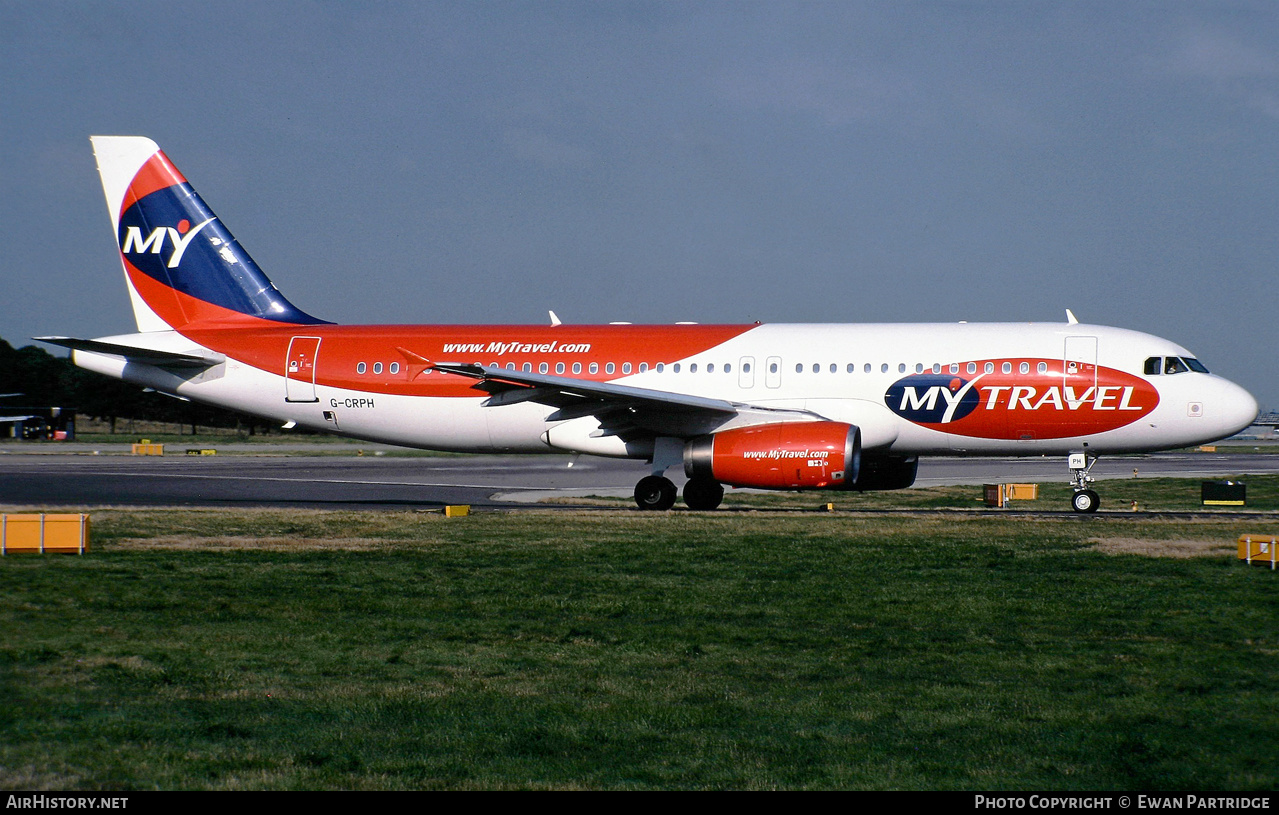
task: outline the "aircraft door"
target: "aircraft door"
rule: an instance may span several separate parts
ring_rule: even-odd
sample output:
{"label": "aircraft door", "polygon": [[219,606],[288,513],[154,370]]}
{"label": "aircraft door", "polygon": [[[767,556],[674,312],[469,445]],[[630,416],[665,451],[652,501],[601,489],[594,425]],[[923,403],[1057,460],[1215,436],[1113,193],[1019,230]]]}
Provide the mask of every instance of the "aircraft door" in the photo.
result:
{"label": "aircraft door", "polygon": [[748,389],[753,388],[755,375],[754,368],[754,357],[742,357],[739,361],[739,387],[743,389]]}
{"label": "aircraft door", "polygon": [[769,357],[766,362],[765,383],[768,388],[780,388],[782,362],[780,357]]}
{"label": "aircraft door", "polygon": [[315,387],[316,363],[320,338],[316,337],[293,337],[290,343],[287,355],[285,376],[286,380],[286,402],[318,402]]}
{"label": "aircraft door", "polygon": [[1098,338],[1090,336],[1067,336],[1065,340],[1065,346],[1063,364],[1063,385],[1088,388],[1096,386],[1097,370]]}

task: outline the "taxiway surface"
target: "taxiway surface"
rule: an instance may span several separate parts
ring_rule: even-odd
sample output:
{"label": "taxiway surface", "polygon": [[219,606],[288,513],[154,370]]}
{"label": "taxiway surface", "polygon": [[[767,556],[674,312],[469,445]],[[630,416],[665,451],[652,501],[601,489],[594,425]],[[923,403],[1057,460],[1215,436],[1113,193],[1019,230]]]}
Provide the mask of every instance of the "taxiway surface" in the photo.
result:
{"label": "taxiway surface", "polygon": [[[379,450],[369,455],[293,455],[253,450],[255,454],[147,457],[94,453],[88,448],[52,453],[49,446],[6,445],[0,452],[0,505],[19,507],[128,505],[229,506],[339,508],[433,508],[448,504],[487,506],[523,506],[549,498],[576,498],[594,495],[629,496],[636,482],[649,471],[643,462],[564,456],[395,456]],[[1101,459],[1092,471],[1104,500],[1107,481],[1139,476],[1220,479],[1279,472],[1279,456],[1248,453],[1168,453]],[[1069,478],[1063,458],[1016,459],[921,459],[917,486],[1006,482],[1065,483]],[[668,474],[680,485],[684,476],[674,468]]]}

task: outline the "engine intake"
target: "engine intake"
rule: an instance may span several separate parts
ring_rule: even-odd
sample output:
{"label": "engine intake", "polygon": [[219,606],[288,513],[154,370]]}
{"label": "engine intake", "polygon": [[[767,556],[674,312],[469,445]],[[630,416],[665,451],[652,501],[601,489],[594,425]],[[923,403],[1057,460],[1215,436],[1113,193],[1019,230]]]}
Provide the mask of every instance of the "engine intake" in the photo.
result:
{"label": "engine intake", "polygon": [[684,451],[685,471],[689,478],[709,479],[732,486],[771,489],[848,489],[856,482],[860,468],[861,448],[860,431],[856,426],[839,422],[818,421],[768,424],[728,430],[694,439],[687,444]]}

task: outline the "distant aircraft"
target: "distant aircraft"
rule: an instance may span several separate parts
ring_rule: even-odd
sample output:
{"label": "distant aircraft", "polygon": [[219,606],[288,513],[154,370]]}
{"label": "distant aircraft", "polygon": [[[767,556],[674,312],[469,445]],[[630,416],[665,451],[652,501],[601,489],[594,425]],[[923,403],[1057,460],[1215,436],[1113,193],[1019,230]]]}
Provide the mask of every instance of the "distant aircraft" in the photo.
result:
{"label": "distant aircraft", "polygon": [[489,453],[568,452],[649,460],[652,470],[634,489],[637,506],[660,511],[674,506],[678,488],[664,473],[681,465],[688,477],[682,496],[690,509],[713,509],[721,503],[725,485],[782,490],[881,490],[909,487],[915,478],[919,456],[1065,456],[1078,512],[1094,512],[1100,503],[1088,472],[1098,455],[1187,447],[1226,437],[1250,425],[1259,406],[1246,390],[1209,372],[1190,352],[1175,343],[1135,331],[1078,323],[1069,312],[1062,324],[565,325],[553,316],[551,325],[340,326],[315,318],[296,307],[279,292],[154,142],[143,137],[91,137],[139,332],[96,339],[36,338],[72,349],[76,365],[162,392],[334,434],[418,448]]}

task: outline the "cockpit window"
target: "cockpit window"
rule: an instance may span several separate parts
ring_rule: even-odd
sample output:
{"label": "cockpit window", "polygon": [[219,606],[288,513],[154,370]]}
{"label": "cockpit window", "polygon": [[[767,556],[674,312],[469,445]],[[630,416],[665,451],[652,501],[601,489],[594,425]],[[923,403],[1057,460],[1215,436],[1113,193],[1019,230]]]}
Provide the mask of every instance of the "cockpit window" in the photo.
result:
{"label": "cockpit window", "polygon": [[1175,374],[1191,371],[1202,373],[1209,373],[1208,369],[1196,359],[1191,357],[1180,358],[1176,357],[1150,357],[1145,360],[1144,371],[1145,375]]}
{"label": "cockpit window", "polygon": [[1175,374],[1189,371],[1189,369],[1181,359],[1174,357],[1169,357],[1165,359],[1165,366],[1164,370],[1165,374]]}

